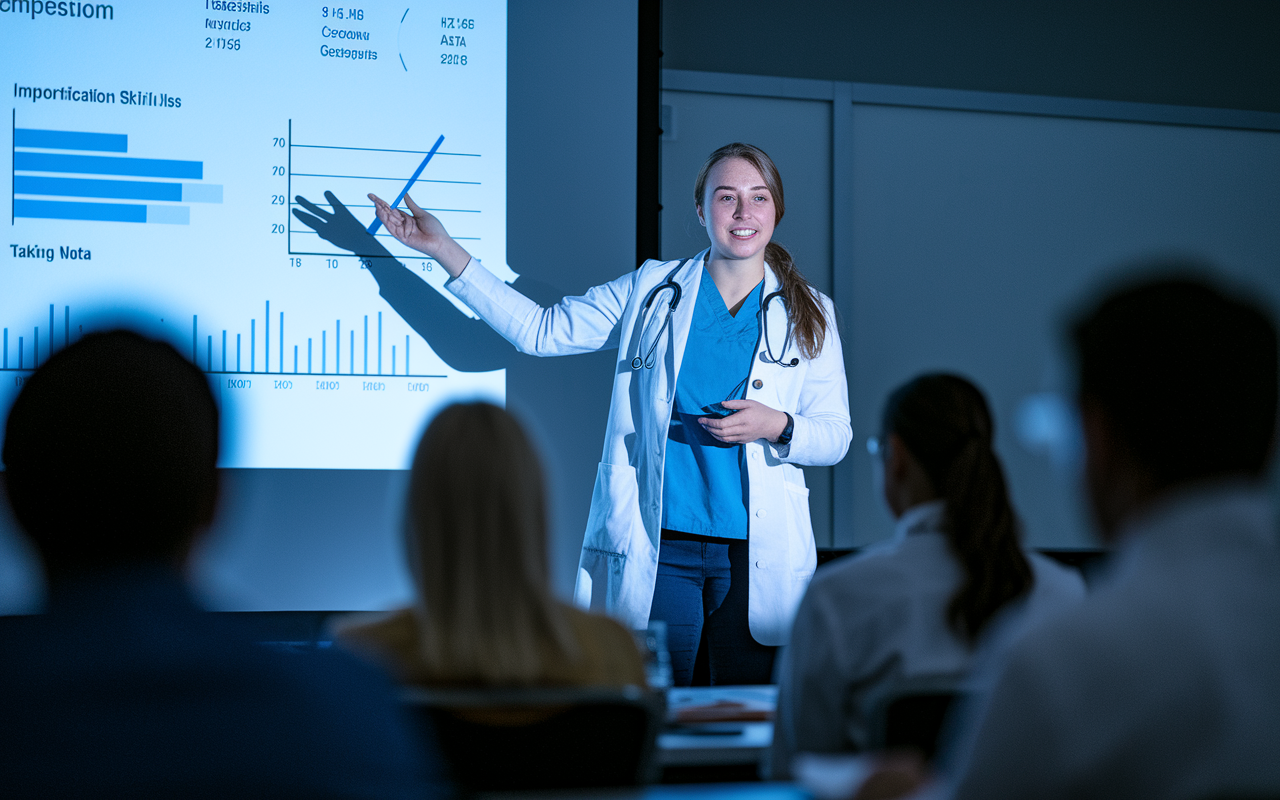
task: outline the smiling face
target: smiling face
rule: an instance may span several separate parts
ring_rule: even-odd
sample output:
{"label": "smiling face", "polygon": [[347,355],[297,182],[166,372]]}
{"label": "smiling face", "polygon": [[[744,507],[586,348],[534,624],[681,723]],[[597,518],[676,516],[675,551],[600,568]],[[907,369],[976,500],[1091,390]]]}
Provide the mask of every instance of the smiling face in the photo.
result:
{"label": "smiling face", "polygon": [[708,171],[704,192],[697,209],[700,221],[707,229],[712,247],[709,259],[746,260],[763,260],[764,251],[772,236],[776,222],[777,214],[773,196],[759,170],[745,159],[735,157],[722,160]]}

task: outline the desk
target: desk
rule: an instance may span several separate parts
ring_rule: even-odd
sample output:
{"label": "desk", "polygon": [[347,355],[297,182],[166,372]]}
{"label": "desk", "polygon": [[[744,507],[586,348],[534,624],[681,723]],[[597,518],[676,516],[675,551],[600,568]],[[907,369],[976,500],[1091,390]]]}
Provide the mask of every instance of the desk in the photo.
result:
{"label": "desk", "polygon": [[735,784],[718,784],[654,786],[636,788],[527,792],[482,793],[476,796],[476,800],[812,800],[813,796],[802,788],[790,783],[757,783]]}
{"label": "desk", "polygon": [[673,689],[668,692],[668,727],[657,738],[657,762],[660,767],[759,765],[772,742],[773,721],[718,721],[673,725],[672,721],[681,710],[721,702],[740,702],[749,710],[766,712],[770,719],[776,706],[777,686],[732,686],[728,687],[694,687]]}

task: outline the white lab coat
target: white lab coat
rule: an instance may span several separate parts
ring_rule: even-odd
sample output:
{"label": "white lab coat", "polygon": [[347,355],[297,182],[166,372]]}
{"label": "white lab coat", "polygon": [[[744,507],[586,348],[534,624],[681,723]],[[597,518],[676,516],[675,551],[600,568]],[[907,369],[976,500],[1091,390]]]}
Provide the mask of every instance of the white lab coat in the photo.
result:
{"label": "white lab coat", "polygon": [[[445,286],[523,353],[548,356],[618,348],[610,412],[580,562],[575,598],[581,606],[604,611],[636,630],[647,626],[656,578],[662,514],[662,482],[671,405],[703,271],[705,252],[685,263],[651,261],[617,279],[543,309],[473,261]],[[852,436],[843,358],[831,299],[821,296],[829,322],[820,356],[807,360],[793,343],[782,352],[788,324],[777,300],[767,316],[774,355],[785,363],[799,357],[798,366],[784,367],[767,359],[764,335],[760,336],[745,397],[793,415],[795,432],[789,445],[781,446],[761,440],[745,444],[749,523],[749,627],[754,639],[768,646],[786,642],[793,613],[816,566],[816,555],[803,472],[797,465],[832,465],[844,457]],[[670,275],[682,288],[682,298],[672,316],[670,333],[661,337],[653,368],[631,369],[642,329],[651,315],[655,316],[650,337],[661,325],[670,293],[665,290],[643,314],[644,300]],[[765,266],[764,297],[780,288],[777,276]]]}
{"label": "white lab coat", "polygon": [[969,670],[989,661],[1007,637],[1084,600],[1085,586],[1081,575],[1037,553],[1027,552],[1035,581],[1028,595],[1005,608],[989,623],[977,646],[958,635],[947,622],[945,610],[964,576],[943,529],[945,503],[936,501],[915,506],[898,519],[892,539],[824,567],[810,586],[796,617],[791,642],[780,658],[779,695],[771,757],[772,778],[787,778],[792,757],[799,752],[830,753],[867,750],[877,709],[893,694],[928,683],[951,690],[967,688]]}

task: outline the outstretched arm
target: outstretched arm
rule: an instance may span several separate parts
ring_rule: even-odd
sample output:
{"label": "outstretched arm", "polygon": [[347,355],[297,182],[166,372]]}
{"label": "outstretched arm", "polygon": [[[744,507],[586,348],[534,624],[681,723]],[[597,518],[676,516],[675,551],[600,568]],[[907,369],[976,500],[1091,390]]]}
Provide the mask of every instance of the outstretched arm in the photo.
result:
{"label": "outstretched arm", "polygon": [[[595,351],[616,344],[616,327],[636,277],[634,271],[612,282],[591,289],[581,297],[565,298],[546,309],[520,292],[524,288],[507,285],[479,266],[468,270],[471,255],[451,238],[437,218],[418,206],[408,195],[405,199],[413,215],[394,209],[375,195],[370,195],[380,220],[394,238],[436,260],[453,279],[446,286],[518,350],[528,354],[546,356]],[[298,198],[311,215],[295,210],[295,215],[329,241],[358,254],[379,248],[386,258],[390,254],[375,241],[330,192],[325,193],[334,210],[331,215]],[[365,259],[378,280],[384,297],[436,348],[459,336],[467,336],[451,321],[446,336],[434,339],[412,319],[423,314],[417,303],[400,303],[401,291],[391,287],[386,271],[372,259]],[[399,281],[400,289],[431,291],[428,286]],[[474,344],[465,342],[461,346],[468,349]],[[433,322],[439,315],[428,315]]]}

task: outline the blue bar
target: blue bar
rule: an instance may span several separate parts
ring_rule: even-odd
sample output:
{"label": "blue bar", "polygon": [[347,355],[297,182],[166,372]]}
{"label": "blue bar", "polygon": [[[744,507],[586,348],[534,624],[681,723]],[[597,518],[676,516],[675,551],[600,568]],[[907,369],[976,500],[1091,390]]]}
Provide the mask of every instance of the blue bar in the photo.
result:
{"label": "blue bar", "polygon": [[147,205],[146,222],[158,224],[178,224],[185,225],[190,223],[190,210],[188,206],[166,205]]}
{"label": "blue bar", "polygon": [[14,129],[14,146],[23,147],[127,153],[127,135],[33,129]]}
{"label": "blue bar", "polygon": [[24,175],[14,175],[14,193],[73,197],[168,201],[179,202],[183,199],[182,183],[172,183],[43,177]]}
{"label": "blue bar", "polygon": [[53,219],[125,222],[146,223],[146,206],[137,204],[91,203],[14,199],[13,204],[14,217]]}
{"label": "blue bar", "polygon": [[181,202],[223,203],[223,189],[222,185],[181,183]]}
{"label": "blue bar", "polygon": [[113,175],[124,175],[141,177],[203,179],[203,163],[198,161],[188,161],[72,155],[25,152],[15,152],[13,156],[15,170]]}

